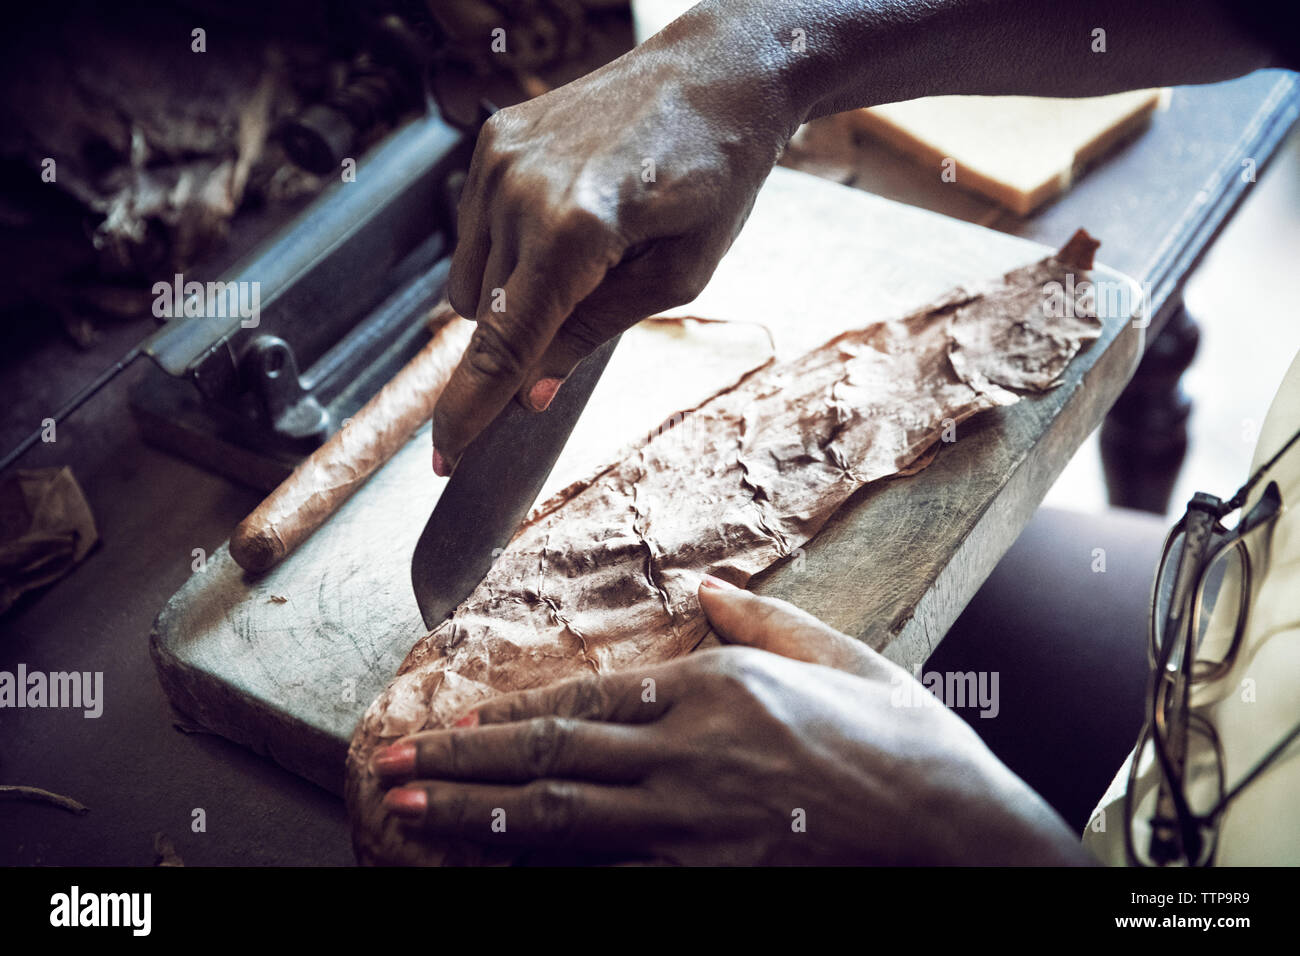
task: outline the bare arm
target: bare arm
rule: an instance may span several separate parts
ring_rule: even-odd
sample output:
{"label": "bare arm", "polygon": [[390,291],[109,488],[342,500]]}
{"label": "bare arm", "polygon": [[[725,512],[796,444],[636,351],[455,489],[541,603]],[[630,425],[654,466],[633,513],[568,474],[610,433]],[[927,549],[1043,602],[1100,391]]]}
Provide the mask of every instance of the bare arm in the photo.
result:
{"label": "bare arm", "polygon": [[[769,33],[773,40],[765,70],[781,77],[795,97],[794,107],[800,119],[923,96],[951,94],[1089,96],[1155,86],[1220,81],[1272,64],[1272,53],[1217,0],[1075,0],[1066,4],[1033,0],[801,0],[745,0],[741,3],[705,0],[665,32],[668,36],[698,32],[723,37],[729,32]],[[804,56],[790,50],[795,31],[802,31]]]}

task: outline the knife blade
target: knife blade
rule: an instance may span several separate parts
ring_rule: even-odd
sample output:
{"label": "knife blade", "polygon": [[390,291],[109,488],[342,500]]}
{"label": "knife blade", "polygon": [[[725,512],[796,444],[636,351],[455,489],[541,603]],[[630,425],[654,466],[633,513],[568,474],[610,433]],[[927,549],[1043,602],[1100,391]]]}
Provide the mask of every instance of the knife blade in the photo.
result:
{"label": "knife blade", "polygon": [[533,412],[512,400],[464,452],[426,524],[414,551],[411,568],[413,590],[425,625],[432,630],[448,617],[482,580],[533,505],[569,437],[621,336],[614,336],[577,365],[544,413]]}

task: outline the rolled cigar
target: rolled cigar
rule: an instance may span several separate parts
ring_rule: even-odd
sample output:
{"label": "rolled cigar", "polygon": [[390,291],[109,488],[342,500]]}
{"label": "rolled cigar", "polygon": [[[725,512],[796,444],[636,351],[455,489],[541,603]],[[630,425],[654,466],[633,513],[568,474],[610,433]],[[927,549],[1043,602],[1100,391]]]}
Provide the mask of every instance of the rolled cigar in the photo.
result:
{"label": "rolled cigar", "polygon": [[432,414],[433,408],[469,341],[474,324],[445,306],[435,311],[429,323],[435,326],[433,337],[409,363],[325,443],[302,462],[233,532],[228,546],[232,557],[245,570],[256,573],[272,568],[327,520],[378,468],[391,458]]}

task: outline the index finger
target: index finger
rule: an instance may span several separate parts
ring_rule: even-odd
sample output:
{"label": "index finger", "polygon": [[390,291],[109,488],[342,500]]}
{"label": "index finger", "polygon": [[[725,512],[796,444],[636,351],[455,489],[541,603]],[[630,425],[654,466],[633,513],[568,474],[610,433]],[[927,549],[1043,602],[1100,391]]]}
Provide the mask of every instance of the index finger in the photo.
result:
{"label": "index finger", "polygon": [[631,723],[647,723],[656,720],[667,711],[669,704],[666,696],[660,693],[658,671],[644,673],[628,672],[582,676],[544,687],[521,691],[490,699],[476,710],[476,719],[464,723],[490,724],[514,722],[545,716],[554,716],[585,720]]}
{"label": "index finger", "polygon": [[609,265],[605,256],[580,244],[561,256],[558,244],[551,242],[542,254],[525,252],[501,288],[488,289],[479,301],[478,324],[464,355],[435,406],[432,426],[434,447],[449,472],[468,444],[490,423],[519,389],[527,372],[537,363],[574,307],[600,283]]}

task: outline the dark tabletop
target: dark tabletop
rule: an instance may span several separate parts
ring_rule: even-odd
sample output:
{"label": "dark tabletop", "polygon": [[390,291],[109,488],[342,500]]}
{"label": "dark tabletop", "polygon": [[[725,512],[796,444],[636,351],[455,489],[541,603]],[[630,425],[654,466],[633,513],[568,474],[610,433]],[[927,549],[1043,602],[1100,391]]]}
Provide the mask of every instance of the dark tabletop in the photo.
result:
{"label": "dark tabletop", "polygon": [[[0,621],[0,669],[103,671],[105,706],[98,720],[65,710],[0,710],[0,783],[36,786],[71,796],[91,808],[83,817],[41,804],[0,803],[0,864],[152,864],[155,833],[168,835],[187,864],[351,863],[344,808],[336,798],[220,737],[183,734],[158,685],[148,653],[149,626],[167,598],[189,577],[192,549],[215,550],[261,496],[142,444],[126,410],[126,391],[135,375],[129,371],[59,429],[57,443],[34,447],[21,466],[72,465],[95,513],[103,542],[79,568],[41,593],[30,595]],[[1103,240],[1103,261],[1155,286],[1156,301],[1176,299],[1184,279],[1250,186],[1241,176],[1243,159],[1255,159],[1257,177],[1300,109],[1300,87],[1294,74],[1271,71],[1224,84],[1175,90],[1169,110],[1155,116],[1151,129],[1080,180],[1070,193],[1026,220],[998,212],[980,199],[936,189],[932,179],[882,150],[875,192],[1058,246],[1081,224]],[[7,409],[0,437],[7,449],[55,405],[142,337],[146,329],[125,325],[109,331],[95,351],[79,353],[56,334],[6,331],[8,347],[0,351],[0,406]],[[193,832],[190,821],[201,807],[207,831]]]}

